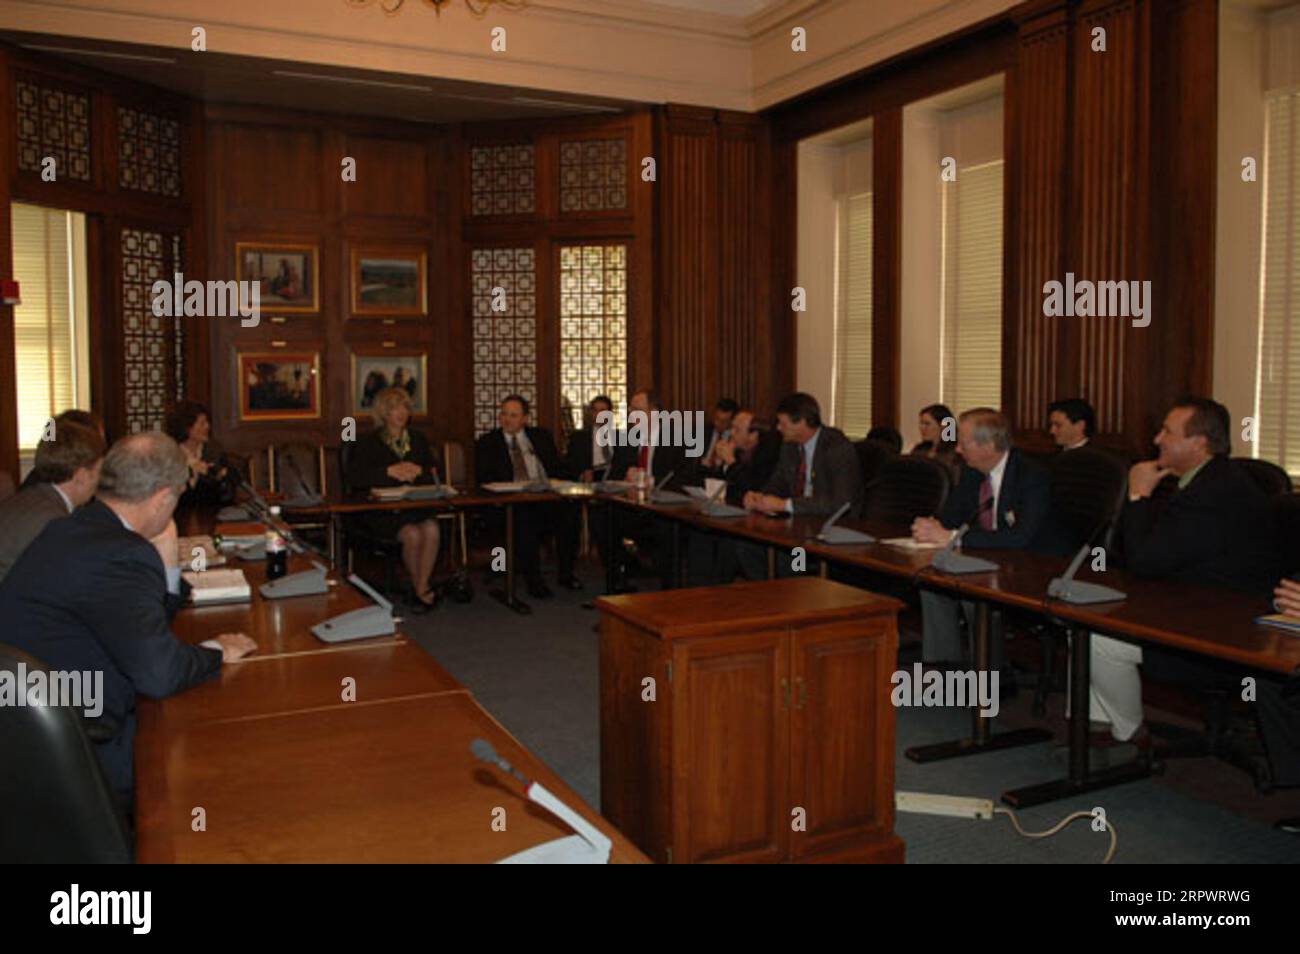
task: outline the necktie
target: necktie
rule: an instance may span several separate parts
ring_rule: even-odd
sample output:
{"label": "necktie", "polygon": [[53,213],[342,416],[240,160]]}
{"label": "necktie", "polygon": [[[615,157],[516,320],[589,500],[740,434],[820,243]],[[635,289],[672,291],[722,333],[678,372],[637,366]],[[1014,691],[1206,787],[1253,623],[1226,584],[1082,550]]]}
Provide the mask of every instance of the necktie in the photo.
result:
{"label": "necktie", "polygon": [[647,469],[649,462],[649,444],[640,446],[638,453],[638,461],[637,465],[639,469],[643,470]]}
{"label": "necktie", "polygon": [[515,436],[511,435],[509,440],[510,448],[510,455],[512,463],[514,480],[519,481],[527,481],[529,477],[526,463]]}
{"label": "necktie", "polygon": [[806,456],[803,448],[799,447],[798,451],[799,455],[799,460],[793,490],[793,497],[798,498],[805,496],[806,476]]}
{"label": "necktie", "polygon": [[993,530],[995,517],[993,503],[993,490],[991,476],[986,474],[980,488],[979,501],[980,506],[979,525],[982,529]]}

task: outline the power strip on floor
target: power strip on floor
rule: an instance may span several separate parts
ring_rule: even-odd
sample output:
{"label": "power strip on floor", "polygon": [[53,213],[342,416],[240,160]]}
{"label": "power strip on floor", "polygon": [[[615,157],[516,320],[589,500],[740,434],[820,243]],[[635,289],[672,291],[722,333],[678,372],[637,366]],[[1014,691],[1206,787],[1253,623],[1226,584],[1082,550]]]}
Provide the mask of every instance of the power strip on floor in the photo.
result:
{"label": "power strip on floor", "polygon": [[918,792],[896,791],[896,811],[987,820],[992,819],[994,812],[993,802],[989,799],[944,795]]}

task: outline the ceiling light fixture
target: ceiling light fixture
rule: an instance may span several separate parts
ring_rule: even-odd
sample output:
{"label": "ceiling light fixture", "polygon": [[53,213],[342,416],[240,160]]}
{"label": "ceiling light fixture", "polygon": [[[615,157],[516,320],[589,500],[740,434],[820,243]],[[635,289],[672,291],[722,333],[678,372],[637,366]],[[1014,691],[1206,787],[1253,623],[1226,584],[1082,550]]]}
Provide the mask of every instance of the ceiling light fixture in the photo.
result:
{"label": "ceiling light fixture", "polygon": [[[464,0],[466,6],[474,16],[482,18],[495,6],[511,10],[521,10],[527,5],[526,0]],[[355,9],[365,8],[376,5],[388,16],[396,16],[402,9],[406,0],[344,0],[346,5]],[[450,4],[453,0],[422,0],[425,5],[434,9],[436,14],[440,16],[442,8]]]}

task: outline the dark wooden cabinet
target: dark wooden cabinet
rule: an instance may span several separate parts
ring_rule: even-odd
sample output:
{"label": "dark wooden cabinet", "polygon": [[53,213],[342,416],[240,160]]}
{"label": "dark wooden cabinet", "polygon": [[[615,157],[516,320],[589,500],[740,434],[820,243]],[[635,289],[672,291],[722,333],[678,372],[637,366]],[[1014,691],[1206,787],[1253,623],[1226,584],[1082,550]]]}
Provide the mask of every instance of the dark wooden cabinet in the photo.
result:
{"label": "dark wooden cabinet", "polygon": [[893,833],[894,712],[889,697],[897,647],[897,601],[815,577],[601,598],[602,813],[653,859],[665,862],[902,861],[903,844]]}

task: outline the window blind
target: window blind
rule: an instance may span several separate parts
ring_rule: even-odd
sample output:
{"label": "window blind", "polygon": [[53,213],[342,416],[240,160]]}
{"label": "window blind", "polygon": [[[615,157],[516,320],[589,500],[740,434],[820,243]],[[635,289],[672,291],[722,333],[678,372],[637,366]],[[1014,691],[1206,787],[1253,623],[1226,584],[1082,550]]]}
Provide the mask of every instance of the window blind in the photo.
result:
{"label": "window blind", "polygon": [[20,451],[33,452],[49,418],[71,407],[89,406],[88,374],[84,218],[82,214],[17,203],[12,206],[11,222],[14,276],[20,283],[22,303],[14,308],[15,350]]}
{"label": "window blind", "polygon": [[1264,243],[1261,271],[1261,307],[1257,393],[1258,440],[1255,444],[1255,455],[1282,465],[1292,475],[1300,475],[1300,200],[1300,131],[1297,127],[1300,93],[1289,93],[1268,98],[1266,112]]}
{"label": "window blind", "polygon": [[854,439],[864,438],[872,425],[872,329],[873,316],[872,287],[873,193],[867,192],[842,197],[838,200],[835,291],[835,378],[832,383],[835,426]]}
{"label": "window blind", "polygon": [[958,413],[977,406],[1001,407],[1003,204],[1003,159],[959,168],[956,180],[943,183],[942,210],[942,262],[941,295],[942,401]]}

